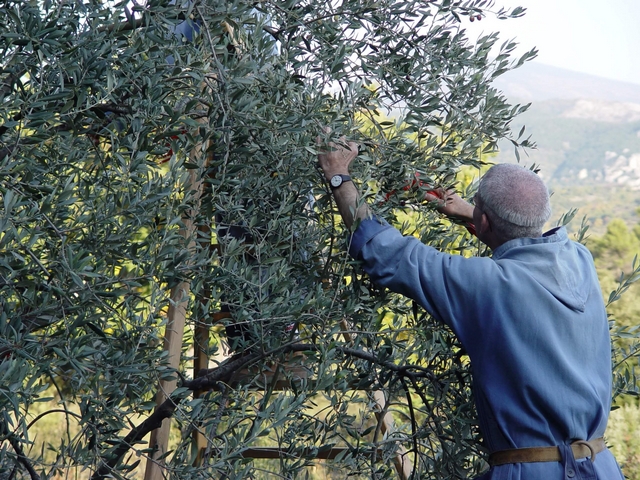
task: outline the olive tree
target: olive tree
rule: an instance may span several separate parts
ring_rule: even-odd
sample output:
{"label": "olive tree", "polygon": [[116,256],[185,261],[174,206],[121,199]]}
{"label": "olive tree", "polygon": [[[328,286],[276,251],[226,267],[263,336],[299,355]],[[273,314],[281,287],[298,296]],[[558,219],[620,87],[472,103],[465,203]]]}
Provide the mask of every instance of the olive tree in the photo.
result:
{"label": "olive tree", "polygon": [[[344,135],[362,145],[357,167],[361,190],[376,211],[407,233],[443,250],[472,255],[485,253],[463,226],[451,225],[421,200],[427,188],[455,186],[460,169],[481,169],[503,137],[524,148],[529,141],[510,131],[510,123],[526,106],[510,106],[491,80],[536,55],[511,58],[515,44],[492,34],[470,40],[464,26],[487,16],[517,17],[524,9],[506,11],[488,0],[221,1],[217,0],[5,0],[0,7],[0,173],[0,342],[1,468],[12,477],[49,478],[73,472],[88,478],[127,478],[156,464],[171,478],[237,478],[308,475],[327,449],[345,447],[334,461],[348,475],[381,478],[394,475],[393,458],[403,451],[418,478],[465,478],[485,468],[470,388],[468,357],[451,332],[411,302],[373,286],[346,253],[347,236],[336,214],[329,188],[316,166],[317,143]],[[173,422],[169,451],[160,453],[147,437],[164,421]],[[385,412],[396,420],[396,431],[384,431],[375,416],[374,390],[386,398]],[[38,444],[38,426],[54,413],[64,419],[54,439]],[[257,445],[276,445],[281,448],[276,461],[253,461],[244,454]],[[177,352],[170,349],[162,339],[178,334]],[[457,184],[466,195],[473,185]],[[287,389],[274,388],[284,379]]]}

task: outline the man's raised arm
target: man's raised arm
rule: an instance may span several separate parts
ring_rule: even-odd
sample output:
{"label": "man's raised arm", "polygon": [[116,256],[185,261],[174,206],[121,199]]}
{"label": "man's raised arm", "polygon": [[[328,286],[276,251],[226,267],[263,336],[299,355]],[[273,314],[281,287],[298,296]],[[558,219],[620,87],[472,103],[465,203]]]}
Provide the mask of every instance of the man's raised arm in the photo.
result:
{"label": "man's raised arm", "polygon": [[341,138],[339,144],[332,142],[325,146],[320,144],[320,137],[318,137],[319,150],[318,161],[330,185],[340,213],[346,226],[350,229],[355,221],[371,217],[369,206],[360,198],[358,191],[349,174],[349,166],[358,154],[358,145],[354,142],[347,142],[345,137]]}
{"label": "man's raised arm", "polygon": [[[317,141],[319,150],[318,161],[331,187],[340,213],[346,226],[350,229],[355,221],[371,217],[371,212],[367,204],[360,198],[358,191],[350,177],[349,166],[358,154],[358,147],[356,142],[347,142],[345,137],[341,137],[339,143],[330,142],[325,146],[321,145],[321,138],[317,136]],[[456,194],[453,190],[446,191],[439,189],[426,194],[425,198],[430,201],[436,202],[441,205],[437,208],[441,213],[472,225],[474,207]]]}

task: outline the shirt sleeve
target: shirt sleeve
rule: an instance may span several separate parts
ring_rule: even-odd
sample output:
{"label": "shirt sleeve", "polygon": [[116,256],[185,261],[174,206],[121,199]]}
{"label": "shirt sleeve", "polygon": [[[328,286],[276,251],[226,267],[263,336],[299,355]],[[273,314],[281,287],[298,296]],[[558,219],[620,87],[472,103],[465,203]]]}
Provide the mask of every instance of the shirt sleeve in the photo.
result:
{"label": "shirt sleeve", "polygon": [[349,252],[353,258],[362,262],[363,268],[375,284],[384,287],[413,299],[437,319],[449,325],[464,344],[466,340],[480,333],[477,318],[477,313],[482,302],[483,292],[487,288],[481,279],[490,277],[488,269],[497,268],[491,258],[479,257],[465,258],[461,256],[442,253],[433,248],[423,244],[415,237],[403,235],[385,221],[375,217],[361,222],[351,238]]}

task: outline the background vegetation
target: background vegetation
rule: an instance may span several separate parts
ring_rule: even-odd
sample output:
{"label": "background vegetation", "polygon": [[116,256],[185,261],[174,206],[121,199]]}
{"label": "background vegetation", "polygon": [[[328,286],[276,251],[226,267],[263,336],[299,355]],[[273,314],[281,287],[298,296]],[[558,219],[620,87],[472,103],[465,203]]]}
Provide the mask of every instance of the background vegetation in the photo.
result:
{"label": "background vegetation", "polygon": [[[609,223],[605,235],[591,238],[586,242],[594,256],[604,297],[609,298],[610,293],[616,290],[616,285],[630,275],[637,267],[640,250],[640,222],[636,221],[630,228],[622,219],[616,218]],[[640,431],[638,419],[640,414],[640,404],[636,395],[623,394],[618,399],[610,420],[607,437],[627,477],[634,480],[640,478]],[[614,324],[614,330],[621,332],[616,338],[618,357],[615,362],[636,354],[638,345],[629,339],[639,329],[640,307],[640,283],[633,283],[624,295],[607,307],[610,317]],[[627,373],[631,377],[635,374],[633,370]]]}

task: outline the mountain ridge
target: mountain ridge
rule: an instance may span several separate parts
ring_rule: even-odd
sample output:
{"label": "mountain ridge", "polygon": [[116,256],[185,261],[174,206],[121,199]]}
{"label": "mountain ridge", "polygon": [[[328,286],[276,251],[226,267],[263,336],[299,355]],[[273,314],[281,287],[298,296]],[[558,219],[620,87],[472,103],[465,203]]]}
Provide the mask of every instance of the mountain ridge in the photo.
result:
{"label": "mountain ridge", "polygon": [[640,104],[640,84],[620,81],[565,69],[531,61],[496,78],[492,84],[509,98],[521,102],[531,102],[553,100],[568,100],[583,99]]}

